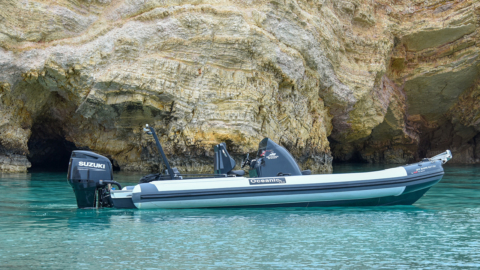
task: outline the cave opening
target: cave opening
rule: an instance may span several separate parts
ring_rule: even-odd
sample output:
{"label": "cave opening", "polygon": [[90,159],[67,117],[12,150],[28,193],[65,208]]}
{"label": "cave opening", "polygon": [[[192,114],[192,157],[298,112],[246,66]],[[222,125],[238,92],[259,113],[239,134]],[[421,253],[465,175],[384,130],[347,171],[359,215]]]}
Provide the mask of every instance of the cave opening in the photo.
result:
{"label": "cave opening", "polygon": [[333,159],[332,163],[335,164],[354,163],[358,163],[362,164],[369,163],[362,156],[360,152],[351,144],[345,143],[343,144],[337,141],[330,137],[328,139],[330,146],[331,152]]}
{"label": "cave opening", "polygon": [[53,119],[47,117],[47,118],[38,119],[33,125],[31,129],[31,135],[28,141],[28,145],[29,153],[27,157],[31,164],[30,171],[67,171],[71,152],[78,149],[74,143],[66,140],[62,127],[62,123]]}
{"label": "cave opening", "polygon": [[[48,117],[37,119],[31,129],[31,135],[27,143],[29,151],[27,157],[31,164],[29,171],[33,172],[46,171],[56,171],[67,172],[70,158],[72,151],[77,150],[91,150],[87,147],[77,147],[73,142],[66,140],[63,128],[64,123],[55,119]],[[109,156],[106,157],[111,161],[113,171],[120,171],[121,169],[117,162]]]}
{"label": "cave opening", "polygon": [[368,164],[369,162],[362,158],[361,154],[359,151],[355,151],[352,153],[350,153],[339,156],[335,156],[336,152],[332,153],[333,159],[332,163],[335,164],[345,164],[349,163],[362,164]]}

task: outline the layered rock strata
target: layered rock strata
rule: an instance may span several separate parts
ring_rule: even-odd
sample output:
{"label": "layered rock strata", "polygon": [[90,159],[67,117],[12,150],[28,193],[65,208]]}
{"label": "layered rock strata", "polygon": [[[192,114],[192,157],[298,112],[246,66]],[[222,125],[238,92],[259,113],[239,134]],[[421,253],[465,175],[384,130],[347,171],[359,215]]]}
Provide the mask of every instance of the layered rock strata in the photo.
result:
{"label": "layered rock strata", "polygon": [[159,160],[152,139],[140,131],[145,123],[155,126],[166,151],[174,165],[185,171],[212,171],[213,145],[223,141],[239,162],[245,152],[254,152],[263,137],[269,137],[291,151],[303,168],[319,172],[331,171],[332,155],[339,160],[359,159],[371,162],[404,163],[452,146],[459,162],[476,162],[478,133],[477,102],[479,64],[478,31],[480,7],[478,1],[309,1],[107,1],[37,1],[2,1],[0,10],[0,170],[20,171],[49,159],[58,162],[73,149],[88,149],[108,156],[120,170],[158,170]]}
{"label": "layered rock strata", "polygon": [[404,163],[442,152],[446,149],[452,149],[454,156],[452,162],[465,163],[478,163],[480,157],[477,153],[476,138],[479,130],[473,119],[476,117],[476,102],[474,98],[478,83],[480,62],[478,41],[479,37],[479,10],[480,6],[478,1],[433,1],[429,2],[404,1],[399,5],[388,5],[389,21],[397,24],[392,28],[393,46],[385,76],[389,79],[390,99],[386,102],[387,110],[382,123],[372,129],[370,136],[346,144],[334,142],[334,151],[336,156],[348,159],[348,155],[356,155],[358,159],[373,162]]}

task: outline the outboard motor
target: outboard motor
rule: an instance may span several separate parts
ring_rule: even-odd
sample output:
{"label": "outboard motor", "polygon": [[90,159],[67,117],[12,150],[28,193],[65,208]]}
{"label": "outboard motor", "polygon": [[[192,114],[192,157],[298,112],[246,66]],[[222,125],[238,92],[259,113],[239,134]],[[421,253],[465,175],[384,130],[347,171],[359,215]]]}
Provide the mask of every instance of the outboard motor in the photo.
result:
{"label": "outboard motor", "polygon": [[111,163],[109,159],[105,157],[89,151],[84,151],[78,150],[72,152],[69,165],[68,174],[68,181],[75,193],[78,208],[108,207],[112,206],[110,195],[110,185],[116,185],[121,190],[122,188],[120,184],[112,180],[113,178],[113,172]]}
{"label": "outboard motor", "polygon": [[264,138],[260,143],[258,152],[255,160],[248,161],[250,166],[249,175],[251,177],[266,177],[285,176],[289,176],[307,174],[302,172],[294,159],[290,153],[283,147],[277,144],[268,138]]}

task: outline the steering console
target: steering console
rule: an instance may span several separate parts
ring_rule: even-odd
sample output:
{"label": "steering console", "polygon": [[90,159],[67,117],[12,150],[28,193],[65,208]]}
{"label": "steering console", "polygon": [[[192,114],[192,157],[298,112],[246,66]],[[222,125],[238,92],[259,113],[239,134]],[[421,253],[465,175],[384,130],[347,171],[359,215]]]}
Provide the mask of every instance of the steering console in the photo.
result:
{"label": "steering console", "polygon": [[252,160],[249,160],[249,153],[247,153],[247,154],[241,165],[241,168],[243,168],[247,165],[250,165],[250,161]]}

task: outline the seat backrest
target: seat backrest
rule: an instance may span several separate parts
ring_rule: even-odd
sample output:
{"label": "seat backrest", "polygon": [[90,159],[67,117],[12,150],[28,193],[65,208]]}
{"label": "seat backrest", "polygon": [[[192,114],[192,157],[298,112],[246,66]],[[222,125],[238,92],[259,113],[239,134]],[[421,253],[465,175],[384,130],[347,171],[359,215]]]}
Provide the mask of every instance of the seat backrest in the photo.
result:
{"label": "seat backrest", "polygon": [[224,142],[214,146],[215,157],[214,155],[214,173],[217,174],[227,174],[232,171],[236,164],[235,160],[230,156],[226,148],[226,144]]}

